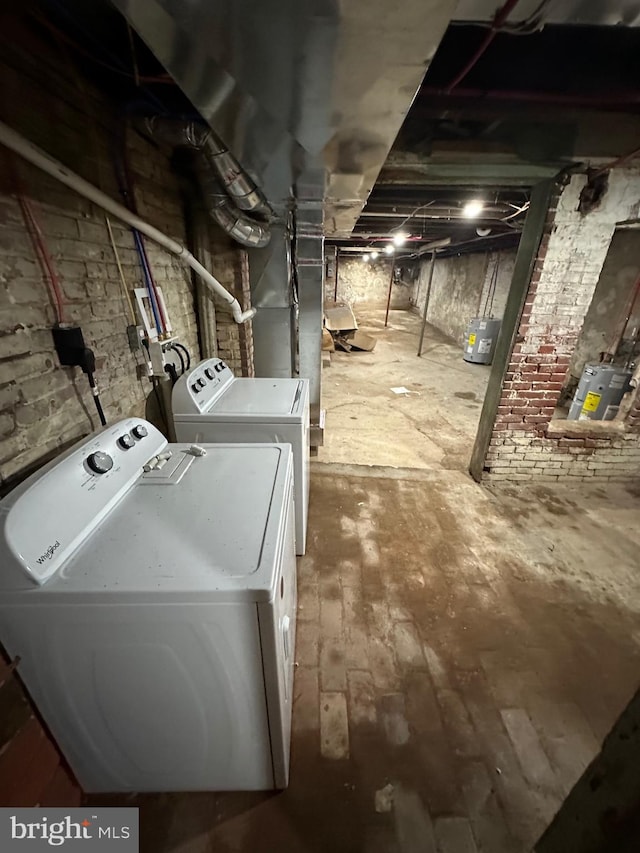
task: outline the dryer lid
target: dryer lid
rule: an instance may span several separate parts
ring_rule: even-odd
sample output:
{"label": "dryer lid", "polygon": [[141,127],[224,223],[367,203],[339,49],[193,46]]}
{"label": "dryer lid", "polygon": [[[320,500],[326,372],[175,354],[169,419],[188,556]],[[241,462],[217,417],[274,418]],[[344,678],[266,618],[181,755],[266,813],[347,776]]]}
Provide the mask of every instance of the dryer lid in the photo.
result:
{"label": "dryer lid", "polygon": [[43,590],[48,593],[90,593],[98,596],[147,594],[206,598],[210,600],[268,600],[273,594],[291,491],[291,450],[288,445],[268,444],[205,445],[206,455],[193,460],[182,474],[173,463],[184,457],[190,445],[168,445],[173,454],[165,479],[153,472],[144,476]]}
{"label": "dryer lid", "polygon": [[226,389],[221,396],[214,400],[208,412],[223,415],[245,415],[292,416],[299,410],[303,389],[303,380],[280,378],[269,379],[265,378],[236,378]]}

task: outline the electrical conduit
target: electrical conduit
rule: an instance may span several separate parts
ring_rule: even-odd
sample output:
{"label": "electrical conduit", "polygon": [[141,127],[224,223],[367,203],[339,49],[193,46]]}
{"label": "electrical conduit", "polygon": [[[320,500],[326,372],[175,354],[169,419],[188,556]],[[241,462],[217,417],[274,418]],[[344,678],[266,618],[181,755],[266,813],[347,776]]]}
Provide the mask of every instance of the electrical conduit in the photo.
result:
{"label": "electrical conduit", "polygon": [[209,288],[230,304],[234,319],[239,324],[246,322],[256,315],[256,310],[252,308],[243,312],[236,298],[224,288],[216,278],[181,244],[166,235],[117,202],[43,151],[4,123],[0,121],[0,143],[73,190],[109,213],[114,217],[132,227],[177,257],[194,271]]}

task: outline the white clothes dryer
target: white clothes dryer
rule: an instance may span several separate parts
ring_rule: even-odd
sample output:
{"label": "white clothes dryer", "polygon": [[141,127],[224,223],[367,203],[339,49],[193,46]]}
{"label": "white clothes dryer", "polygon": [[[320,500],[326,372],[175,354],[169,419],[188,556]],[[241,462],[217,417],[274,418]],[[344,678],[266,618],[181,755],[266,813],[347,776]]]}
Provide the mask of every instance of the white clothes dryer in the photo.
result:
{"label": "white clothes dryer", "polygon": [[222,443],[239,442],[282,442],[291,444],[294,457],[294,497],[296,521],[296,552],[300,555],[305,554],[309,495],[309,383],[307,379],[267,378],[236,378],[230,368],[220,359],[212,358],[201,362],[178,380],[172,391],[172,409],[177,440],[185,442],[198,441]]}
{"label": "white clothes dryer", "polygon": [[18,673],[86,792],[221,790],[254,790],[285,787],[288,782],[296,606],[292,455],[288,444],[172,445],[149,423],[132,417],[91,436],[29,478],[0,503],[0,640],[12,658],[19,657]]}

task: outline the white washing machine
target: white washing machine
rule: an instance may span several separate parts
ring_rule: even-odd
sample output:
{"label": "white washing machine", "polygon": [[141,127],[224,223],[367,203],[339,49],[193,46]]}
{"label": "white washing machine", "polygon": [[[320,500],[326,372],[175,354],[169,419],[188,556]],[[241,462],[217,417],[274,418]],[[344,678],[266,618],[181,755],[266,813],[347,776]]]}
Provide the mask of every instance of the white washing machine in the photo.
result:
{"label": "white washing machine", "polygon": [[0,639],[11,658],[20,657],[18,672],[86,792],[256,790],[285,787],[288,782],[296,603],[292,455],[289,445],[170,445],[152,425],[133,417],[92,435],[24,482],[0,504]]}
{"label": "white washing machine", "polygon": [[305,554],[309,492],[309,383],[307,379],[267,378],[236,378],[229,367],[217,357],[203,361],[179,378],[172,391],[172,407],[176,436],[179,441],[232,442],[285,442],[291,444],[294,457],[294,497],[296,520],[296,550],[299,555]]}

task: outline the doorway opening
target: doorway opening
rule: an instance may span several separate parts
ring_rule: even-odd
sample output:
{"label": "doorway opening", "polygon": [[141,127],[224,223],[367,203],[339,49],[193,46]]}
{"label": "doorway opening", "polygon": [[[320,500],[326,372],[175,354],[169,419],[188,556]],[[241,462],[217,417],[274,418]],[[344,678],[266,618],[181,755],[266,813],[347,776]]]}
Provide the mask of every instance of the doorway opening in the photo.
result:
{"label": "doorway opening", "polygon": [[325,349],[323,353],[323,406],[326,411],[326,434],[319,461],[425,469],[468,470],[501,323],[512,279],[520,238],[529,207],[528,187],[426,186],[410,188],[381,185],[375,189],[349,241],[334,241],[328,246],[325,274]]}

